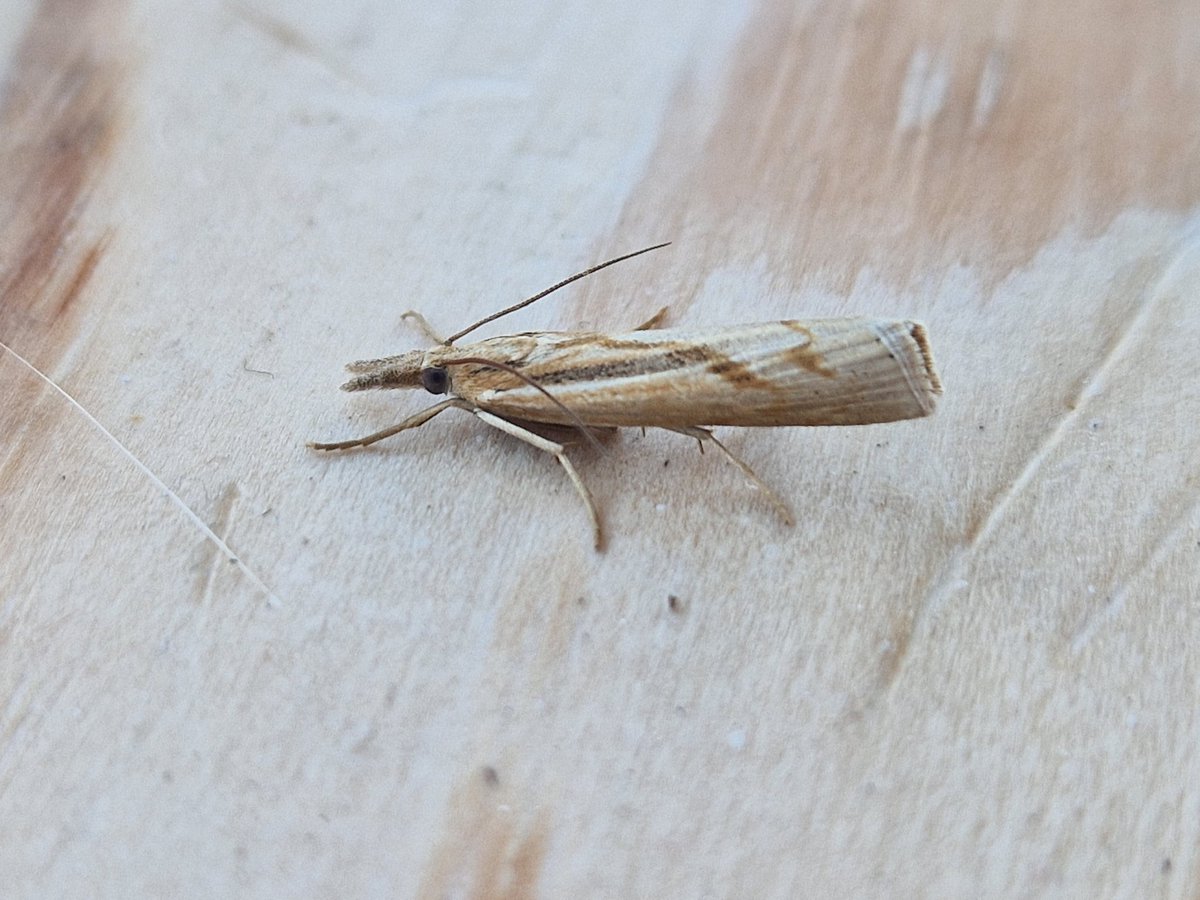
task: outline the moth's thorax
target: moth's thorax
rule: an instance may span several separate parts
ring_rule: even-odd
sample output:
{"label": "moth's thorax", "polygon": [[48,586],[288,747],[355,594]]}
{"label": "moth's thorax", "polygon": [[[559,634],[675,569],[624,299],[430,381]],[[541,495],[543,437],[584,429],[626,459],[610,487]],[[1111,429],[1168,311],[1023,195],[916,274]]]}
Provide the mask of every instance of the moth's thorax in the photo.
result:
{"label": "moth's thorax", "polygon": [[424,365],[429,366],[442,366],[458,358],[479,358],[492,359],[512,365],[524,362],[537,348],[547,334],[531,333],[493,337],[468,344],[435,347],[426,351]]}
{"label": "moth's thorax", "polygon": [[[501,386],[514,387],[524,382],[503,370],[507,368],[522,368],[539,347],[540,335],[520,334],[491,338],[467,344],[433,347],[423,353],[420,383],[432,393],[450,393],[468,399],[478,396],[481,391]],[[495,360],[496,366],[486,365],[487,360]]]}

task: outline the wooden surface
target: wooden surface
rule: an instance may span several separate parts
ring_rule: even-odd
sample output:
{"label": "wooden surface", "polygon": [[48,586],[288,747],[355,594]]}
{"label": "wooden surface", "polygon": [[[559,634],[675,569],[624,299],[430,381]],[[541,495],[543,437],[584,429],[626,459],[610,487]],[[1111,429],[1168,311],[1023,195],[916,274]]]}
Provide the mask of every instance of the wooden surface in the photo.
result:
{"label": "wooden surface", "polygon": [[[1200,20],[1189,2],[673,2],[428,4],[44,0],[0,9],[0,404],[0,870],[6,896],[314,897],[1194,896],[1200,879],[1200,614]],[[947,392],[934,419],[860,429],[721,432],[801,513],[788,530],[730,467],[675,434],[626,432],[605,454],[576,453],[611,534],[608,552],[594,555],[579,501],[552,460],[454,413],[368,452],[320,457],[303,444],[379,429],[427,402],[419,396],[339,394],[343,363],[421,345],[399,314],[415,306],[447,332],[605,257],[669,238],[674,246],[605,272],[490,329],[628,328],[669,302],[674,325],[849,314],[914,317],[927,323]]]}

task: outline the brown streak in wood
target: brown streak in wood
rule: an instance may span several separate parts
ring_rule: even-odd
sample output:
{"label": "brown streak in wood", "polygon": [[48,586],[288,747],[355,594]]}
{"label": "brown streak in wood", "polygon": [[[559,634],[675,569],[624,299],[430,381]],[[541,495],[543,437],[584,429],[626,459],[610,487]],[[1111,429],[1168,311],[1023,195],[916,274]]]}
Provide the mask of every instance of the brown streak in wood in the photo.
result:
{"label": "brown streak in wood", "polygon": [[[642,181],[613,231],[619,235],[653,229],[683,239],[704,222],[704,241],[770,255],[769,266],[779,280],[797,281],[818,272],[832,289],[847,293],[865,268],[901,285],[915,284],[929,272],[966,263],[991,285],[1031,259],[1047,240],[1069,228],[1087,235],[1100,234],[1121,211],[1142,206],[1186,213],[1200,203],[1200,177],[1195,130],[1183,127],[1200,107],[1200,66],[1181,62],[1200,59],[1200,29],[1179,27],[1179,3],[1150,4],[1129,19],[1127,0],[1097,0],[1083,16],[1076,5],[1005,0],[994,3],[809,4],[802,15],[787,0],[766,0],[744,30],[728,64],[723,109],[710,114],[711,94],[682,85]],[[698,276],[684,275],[672,301],[682,304],[700,288]],[[913,92],[930,96],[912,107]],[[770,217],[787,209],[786,223]]]}
{"label": "brown streak in wood", "polygon": [[105,250],[113,232],[109,230],[92,244],[79,262],[74,275],[67,284],[60,297],[54,316],[56,320],[64,316],[76,302],[82,291],[89,281]]}
{"label": "brown streak in wood", "polygon": [[228,2],[224,5],[229,12],[287,51],[308,59],[324,67],[334,76],[363,88],[367,87],[361,77],[333,53],[325,49],[297,28],[247,4],[236,2]]}
{"label": "brown streak in wood", "polygon": [[470,897],[521,900],[537,896],[537,885],[544,863],[548,840],[545,813],[538,814],[523,828],[514,821],[514,816],[497,810],[497,796],[506,790],[505,784],[478,777],[479,769],[473,769],[470,778],[453,792],[448,803],[446,828],[430,859],[416,896],[431,898],[465,894]]}
{"label": "brown streak in wood", "polygon": [[[80,235],[80,220],[98,180],[105,169],[120,130],[120,92],[124,62],[118,58],[113,33],[125,0],[43,0],[15,56],[0,109],[0,152],[7,162],[0,174],[0,259],[7,263],[0,271],[0,338],[13,343],[14,337],[25,336],[37,343],[75,308],[102,255],[110,233],[91,239]],[[79,240],[88,240],[86,251],[77,250]]]}
{"label": "brown streak in wood", "polygon": [[[539,822],[518,844],[511,856],[512,879],[502,896],[511,900],[523,900],[537,896],[537,885],[542,869],[547,848],[547,835],[543,825]],[[495,895],[490,893],[482,893],[480,897],[490,897]]]}

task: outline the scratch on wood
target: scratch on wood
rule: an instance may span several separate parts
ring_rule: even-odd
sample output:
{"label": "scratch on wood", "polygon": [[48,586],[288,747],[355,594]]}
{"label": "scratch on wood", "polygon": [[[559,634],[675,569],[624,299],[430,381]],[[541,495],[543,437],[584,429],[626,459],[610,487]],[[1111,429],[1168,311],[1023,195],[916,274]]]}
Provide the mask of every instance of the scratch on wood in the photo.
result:
{"label": "scratch on wood", "polygon": [[911,621],[902,621],[894,625],[891,635],[883,647],[879,664],[879,678],[884,685],[889,684],[894,680],[906,658],[913,632]]}
{"label": "scratch on wood", "polygon": [[987,56],[978,80],[972,117],[972,127],[977,131],[984,129],[988,124],[999,102],[1006,66],[1004,54],[994,48]]}
{"label": "scratch on wood", "polygon": [[1189,539],[1197,525],[1196,521],[1200,506],[1194,491],[1189,502],[1174,518],[1172,523],[1145,553],[1143,560],[1109,595],[1103,605],[1090,611],[1076,628],[1072,636],[1070,647],[1072,654],[1081,654],[1102,628],[1120,616],[1135,586],[1161,567],[1170,553],[1185,539]]}
{"label": "scratch on wood", "polygon": [[243,3],[237,2],[227,2],[226,9],[278,45],[318,64],[338,78],[363,89],[367,88],[365,80],[334,54],[320,46],[296,27]]}
{"label": "scratch on wood", "polygon": [[236,512],[237,507],[242,495],[236,481],[231,481],[225,488],[214,512],[215,532],[219,535],[223,546],[214,547],[199,595],[200,605],[206,605],[212,597],[215,584],[221,570],[232,560],[237,558],[229,553],[228,542]]}
{"label": "scratch on wood", "polygon": [[254,586],[262,592],[271,606],[279,606],[279,600],[272,590],[257,576],[199,516],[190,506],[111,432],[69,393],[26,359],[1,340],[0,351],[7,351],[23,366],[65,400],[84,417],[86,421],[112,444],[120,453],[176,506],[195,527],[241,570]]}
{"label": "scratch on wood", "polygon": [[[964,534],[964,543],[950,554],[914,611],[908,628],[898,635],[897,645],[903,649],[901,655],[885,664],[882,678],[885,690],[893,689],[903,671],[908,648],[927,620],[935,617],[955,592],[969,585],[967,570],[969,559],[997,530],[1017,498],[1023,495],[1041,473],[1045,463],[1085,412],[1091,399],[1102,393],[1116,367],[1142,339],[1169,288],[1200,249],[1200,223],[1181,238],[1159,277],[1146,289],[1144,297],[1124,327],[1119,329],[1120,336],[1100,359],[1081,387],[1075,400],[1033,449],[1019,474]],[[1074,640],[1081,649],[1087,638],[1081,629]]]}
{"label": "scratch on wood", "polygon": [[920,47],[911,56],[901,88],[897,121],[897,130],[903,132],[926,127],[934,121],[944,105],[948,89],[949,73],[945,60],[933,57],[926,48]]}

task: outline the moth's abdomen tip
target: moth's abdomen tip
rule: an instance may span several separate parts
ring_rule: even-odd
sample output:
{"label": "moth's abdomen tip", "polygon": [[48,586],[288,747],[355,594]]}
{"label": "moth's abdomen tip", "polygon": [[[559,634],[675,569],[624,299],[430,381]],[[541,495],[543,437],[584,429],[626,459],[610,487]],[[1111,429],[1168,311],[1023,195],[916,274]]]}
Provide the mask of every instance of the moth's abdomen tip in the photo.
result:
{"label": "moth's abdomen tip", "polygon": [[921,322],[909,321],[907,325],[909,334],[915,343],[923,365],[923,371],[928,383],[931,399],[929,413],[933,412],[933,398],[943,394],[943,386],[936,367],[925,326]]}

